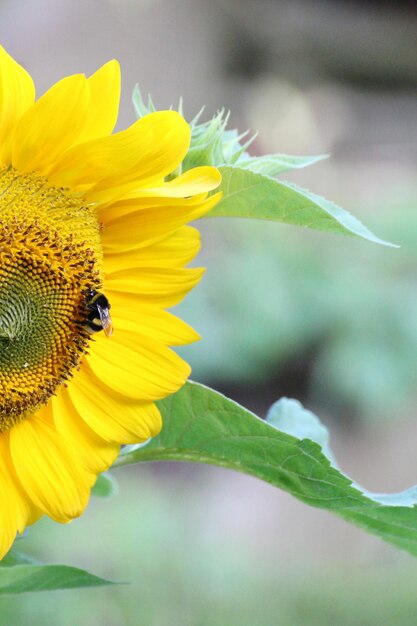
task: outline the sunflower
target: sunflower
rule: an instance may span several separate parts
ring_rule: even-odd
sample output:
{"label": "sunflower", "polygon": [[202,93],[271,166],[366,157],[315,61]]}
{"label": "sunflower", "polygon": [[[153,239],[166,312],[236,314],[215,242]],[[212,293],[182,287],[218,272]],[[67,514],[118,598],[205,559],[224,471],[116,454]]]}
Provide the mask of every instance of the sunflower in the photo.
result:
{"label": "sunflower", "polygon": [[[83,513],[98,474],[108,468],[118,455],[120,445],[145,441],[159,432],[162,418],[154,402],[180,389],[189,375],[190,367],[168,347],[188,343],[199,338],[191,328],[166,310],[179,302],[199,281],[203,270],[183,268],[199,251],[199,233],[186,223],[204,214],[219,200],[219,194],[207,195],[219,185],[220,175],[214,167],[198,167],[174,178],[170,176],[184,159],[190,144],[190,128],[181,116],[172,110],[147,115],[122,132],[112,133],[117,118],[120,92],[120,72],[118,62],[112,60],[88,78],[79,73],[60,80],[36,101],[33,82],[29,74],[0,47],[0,558],[7,552],[19,532],[45,514],[59,522],[67,522]],[[114,330],[110,337],[110,329],[110,314]]]}

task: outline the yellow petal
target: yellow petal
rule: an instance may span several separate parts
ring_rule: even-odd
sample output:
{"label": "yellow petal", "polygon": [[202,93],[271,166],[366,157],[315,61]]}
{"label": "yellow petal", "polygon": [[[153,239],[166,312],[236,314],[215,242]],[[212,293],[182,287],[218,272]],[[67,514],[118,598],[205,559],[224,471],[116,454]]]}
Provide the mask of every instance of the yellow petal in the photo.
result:
{"label": "yellow petal", "polygon": [[156,196],[150,197],[145,195],[141,195],[141,189],[123,195],[116,200],[112,198],[107,202],[103,202],[98,205],[97,209],[100,221],[105,224],[121,218],[126,218],[137,211],[149,209],[155,210],[164,207],[179,210],[182,208],[187,208],[191,211],[193,207],[198,207],[207,197],[206,193],[200,194],[187,198],[170,198],[165,196],[157,197]]}
{"label": "yellow petal", "polygon": [[90,100],[85,127],[76,141],[77,144],[88,141],[111,134],[116,123],[119,109],[120,91],[120,66],[116,60],[112,60],[104,65],[87,80],[90,90]]}
{"label": "yellow petal", "polygon": [[200,249],[201,245],[200,234],[198,230],[190,226],[183,226],[164,239],[152,245],[123,252],[113,254],[109,253],[105,255],[105,268],[106,272],[110,273],[135,267],[182,267],[187,264],[196,256]]}
{"label": "yellow petal", "polygon": [[115,392],[132,399],[141,400],[149,402],[162,398],[178,390],[186,381],[190,372],[190,367],[179,356],[162,344],[149,338],[124,329],[116,329],[111,338],[98,337],[87,358],[89,365],[98,378],[107,386]]}
{"label": "yellow petal", "polygon": [[10,483],[9,477],[4,470],[3,461],[0,459],[0,560],[8,552],[14,541],[18,530],[17,513],[17,504],[14,490]]}
{"label": "yellow petal", "polygon": [[68,185],[75,189],[79,186],[92,185],[94,190],[107,189],[134,181],[135,186],[148,179],[161,178],[175,170],[184,157],[188,149],[190,138],[190,129],[184,119],[175,111],[163,111],[150,114],[140,119],[129,128],[113,135],[74,146],[56,162],[50,176],[51,181],[58,184]]}
{"label": "yellow petal", "polygon": [[70,398],[72,403],[81,417],[91,429],[108,442],[129,443],[143,442],[159,433],[162,424],[160,414],[155,404],[135,401],[119,394],[108,388],[94,373],[86,360],[66,391]]}
{"label": "yellow petal", "polygon": [[108,469],[117,457],[120,447],[119,445],[110,443],[104,440],[93,431],[87,425],[80,416],[72,403],[68,391],[65,387],[61,387],[57,394],[51,400],[53,419],[57,432],[62,436],[70,447],[77,455],[80,459],[83,466],[92,473],[97,474]]}
{"label": "yellow petal", "polygon": [[8,492],[12,494],[16,517],[16,528],[19,533],[23,532],[27,525],[34,523],[43,514],[34,504],[23,489],[17,476],[16,470],[12,461],[10,451],[10,435],[7,431],[0,436],[0,455],[3,479],[8,483]]}
{"label": "yellow petal", "polygon": [[42,174],[47,174],[49,168],[61,154],[71,146],[80,134],[84,126],[89,102],[89,92],[85,75],[74,75],[63,79],[50,88],[43,96],[26,111],[17,126],[13,140],[12,161],[14,166],[22,171],[36,170]]}
{"label": "yellow petal", "polygon": [[11,457],[20,482],[30,498],[38,508],[58,522],[66,522],[80,515],[87,504],[91,487],[94,482],[95,477],[83,469],[78,458],[53,427],[36,415],[14,426],[10,433],[10,445]]}
{"label": "yellow petal", "polygon": [[220,172],[214,167],[206,166],[202,166],[191,169],[179,176],[168,182],[163,182],[160,186],[142,188],[137,192],[139,196],[157,197],[184,198],[211,191],[215,189],[220,185],[222,178]]}
{"label": "yellow petal", "polygon": [[210,210],[219,200],[219,193],[196,205],[170,206],[156,206],[148,208],[142,208],[112,220],[103,222],[102,240],[105,252],[118,252],[149,245],[164,238],[188,222],[200,217]]}
{"label": "yellow petal", "polygon": [[11,147],[13,134],[17,124],[24,112],[31,106],[34,101],[35,95],[35,88],[31,77],[0,45],[0,164],[5,165],[9,165],[11,160]]}
{"label": "yellow petal", "polygon": [[117,272],[107,275],[105,282],[105,291],[111,303],[113,298],[112,293],[117,292],[135,294],[138,302],[168,308],[177,305],[185,296],[200,280],[205,270],[201,268],[184,269],[178,268],[130,268],[132,269]]}
{"label": "yellow petal", "polygon": [[17,532],[22,532],[28,523],[35,521],[40,515],[32,515],[28,498],[23,499],[21,489],[14,478],[10,462],[10,455],[8,449],[8,439],[7,434],[0,435],[0,561],[9,550],[15,539]]}
{"label": "yellow petal", "polygon": [[115,329],[123,329],[132,331],[152,338],[159,342],[169,346],[183,345],[199,340],[200,336],[186,323],[169,312],[154,306],[144,305],[138,301],[137,297],[133,294],[115,292],[112,293],[111,308],[112,317]]}

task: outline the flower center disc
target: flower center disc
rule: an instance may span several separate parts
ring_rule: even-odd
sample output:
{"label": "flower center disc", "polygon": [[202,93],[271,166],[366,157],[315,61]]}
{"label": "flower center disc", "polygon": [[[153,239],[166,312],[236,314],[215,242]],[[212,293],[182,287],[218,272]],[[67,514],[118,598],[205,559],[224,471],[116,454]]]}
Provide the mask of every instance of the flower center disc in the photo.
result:
{"label": "flower center disc", "polygon": [[100,288],[101,280],[100,271],[102,256],[98,222],[94,210],[83,203],[83,199],[70,194],[68,190],[48,186],[46,178],[31,174],[20,174],[12,168],[0,170],[0,434],[35,412],[77,368],[88,346],[90,335],[86,326],[86,291]]}

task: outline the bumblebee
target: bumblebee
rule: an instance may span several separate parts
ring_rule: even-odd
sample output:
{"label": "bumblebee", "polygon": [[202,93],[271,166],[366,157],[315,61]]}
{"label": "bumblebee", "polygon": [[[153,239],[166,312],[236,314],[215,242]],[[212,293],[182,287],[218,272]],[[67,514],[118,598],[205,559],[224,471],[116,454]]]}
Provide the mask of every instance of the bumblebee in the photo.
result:
{"label": "bumblebee", "polygon": [[89,290],[86,294],[86,307],[88,311],[85,323],[89,332],[92,333],[98,332],[104,330],[106,336],[111,336],[113,333],[113,327],[111,317],[109,313],[111,306],[108,300],[104,294],[95,290]]}

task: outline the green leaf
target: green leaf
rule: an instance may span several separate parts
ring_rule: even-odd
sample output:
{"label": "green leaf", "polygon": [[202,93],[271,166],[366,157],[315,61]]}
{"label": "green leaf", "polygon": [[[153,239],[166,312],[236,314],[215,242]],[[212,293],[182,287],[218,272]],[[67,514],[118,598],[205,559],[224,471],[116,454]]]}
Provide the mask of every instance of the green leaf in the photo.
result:
{"label": "green leaf", "polygon": [[92,495],[99,497],[106,498],[114,496],[118,493],[118,486],[113,476],[108,473],[104,473],[99,475],[97,479],[95,484],[92,489]]}
{"label": "green leaf", "polygon": [[8,553],[0,562],[0,567],[6,567],[18,565],[40,565],[40,563],[28,555],[16,550],[14,547]]}
{"label": "green leaf", "polygon": [[282,154],[273,154],[271,155],[265,155],[258,157],[240,158],[236,164],[239,168],[247,169],[255,173],[263,174],[272,177],[285,172],[306,167],[329,157],[328,155],[306,156],[293,156]]}
{"label": "green leaf", "polygon": [[274,403],[270,409],[266,418],[266,422],[278,430],[294,436],[300,439],[309,439],[319,444],[325,454],[331,461],[333,465],[336,465],[330,447],[328,430],[312,412],[304,409],[299,401],[287,398],[283,398]]}
{"label": "green leaf", "polygon": [[25,592],[45,591],[65,589],[93,587],[116,584],[91,574],[84,570],[64,565],[39,565],[23,564],[21,565],[12,565],[0,568],[0,595],[9,594],[17,594]]}
{"label": "green leaf", "polygon": [[[346,211],[335,204],[311,192],[288,182],[278,181],[272,177],[284,172],[305,167],[324,159],[328,155],[310,156],[294,156],[279,154],[250,157],[247,150],[257,135],[248,138],[249,131],[240,133],[235,129],[227,129],[229,115],[223,108],[210,121],[199,123],[203,108],[190,123],[191,131],[191,142],[189,150],[180,167],[167,178],[168,181],[189,169],[199,166],[212,165],[218,167],[224,177],[220,189],[223,193],[223,197],[219,204],[205,217],[245,217],[271,220],[330,232],[357,236],[379,244],[396,247],[376,236],[355,218]],[[133,93],[133,102],[137,117],[141,117],[155,110],[151,97],[145,102],[137,84]],[[181,100],[177,109],[183,116],[183,106]]]}
{"label": "green leaf", "polygon": [[146,104],[143,98],[138,84],[136,84],[132,95],[132,99],[135,111],[138,119],[148,114],[156,111],[156,110],[151,97],[148,93],[148,99]]}
{"label": "green leaf", "polygon": [[[321,443],[326,442],[326,436],[311,413],[304,410],[300,404],[286,401],[272,411],[269,424],[215,391],[194,383],[187,383],[178,393],[159,403],[164,425],[160,435],[141,447],[123,450],[115,465],[121,466],[144,461],[178,460],[212,464],[225,467],[257,477],[290,493],[307,504],[330,511],[412,554],[417,556],[417,487],[398,494],[386,495],[367,493],[334,467],[319,444],[307,437],[319,438]],[[272,424],[291,425],[291,434],[276,429]]]}
{"label": "green leaf", "polygon": [[257,173],[235,166],[223,166],[219,168],[223,178],[222,183],[219,190],[223,192],[223,199],[205,217],[241,217],[271,220],[279,222],[312,228],[318,230],[360,237],[372,242],[390,246],[394,245],[380,239],[371,232],[358,220],[346,211],[329,201],[309,191],[303,189],[291,183],[277,180],[265,175]]}

